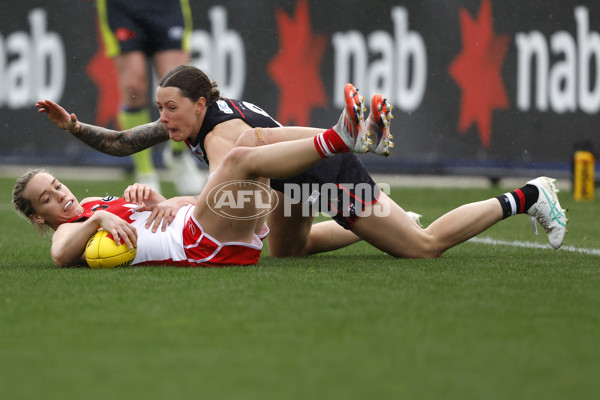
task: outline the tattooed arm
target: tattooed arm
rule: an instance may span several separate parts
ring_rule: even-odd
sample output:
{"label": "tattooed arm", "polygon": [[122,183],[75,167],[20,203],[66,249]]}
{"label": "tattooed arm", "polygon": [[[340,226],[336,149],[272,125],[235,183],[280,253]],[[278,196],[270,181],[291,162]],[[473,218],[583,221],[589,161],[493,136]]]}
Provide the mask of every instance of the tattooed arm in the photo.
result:
{"label": "tattooed arm", "polygon": [[74,114],[69,114],[66,110],[56,103],[49,100],[39,101],[36,104],[39,113],[46,113],[51,121],[58,127],[71,133],[80,140],[95,149],[107,154],[115,156],[126,156],[163,142],[169,140],[169,136],[168,132],[159,120],[123,131],[117,131],[104,128],[79,122]]}
{"label": "tattooed arm", "polygon": [[73,133],[74,136],[95,149],[107,154],[117,156],[127,156],[168,140],[169,136],[168,132],[159,120],[123,131],[115,131],[88,124],[78,123]]}

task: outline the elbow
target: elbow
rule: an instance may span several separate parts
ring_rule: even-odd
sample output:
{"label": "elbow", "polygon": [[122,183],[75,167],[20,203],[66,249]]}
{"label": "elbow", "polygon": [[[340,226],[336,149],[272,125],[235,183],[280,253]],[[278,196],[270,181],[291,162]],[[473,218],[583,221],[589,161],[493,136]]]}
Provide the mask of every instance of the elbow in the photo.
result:
{"label": "elbow", "polygon": [[256,146],[255,131],[254,129],[247,129],[239,136],[236,142],[235,146],[238,147],[251,147]]}
{"label": "elbow", "polygon": [[[111,156],[120,157],[124,157],[129,156],[135,153],[137,151],[133,150],[120,148],[106,146],[102,147],[98,146],[93,146],[93,145],[89,147],[91,147],[100,152]],[[143,150],[138,150],[141,151]]]}
{"label": "elbow", "polygon": [[80,259],[74,260],[73,260],[61,254],[58,254],[52,253],[52,259],[55,265],[60,268],[64,268],[73,266],[77,264],[79,260]]}
{"label": "elbow", "polygon": [[152,144],[148,145],[139,145],[129,144],[131,145],[117,146],[106,152],[108,154],[119,157],[126,157],[141,152],[150,148],[153,146]]}
{"label": "elbow", "polygon": [[106,154],[111,155],[109,156],[124,157],[129,156],[136,153],[136,152],[143,151],[143,149],[138,150],[131,148],[127,148],[120,146],[116,146],[112,147],[107,147],[103,149],[99,150]]}
{"label": "elbow", "polygon": [[119,157],[125,157],[130,156],[138,152],[145,150],[146,149],[135,149],[113,148],[106,148],[104,149],[97,149],[100,151],[105,154],[112,156]]}
{"label": "elbow", "polygon": [[54,257],[54,255],[52,258],[54,263],[57,267],[62,268],[63,268],[71,266],[64,260],[58,257]]}

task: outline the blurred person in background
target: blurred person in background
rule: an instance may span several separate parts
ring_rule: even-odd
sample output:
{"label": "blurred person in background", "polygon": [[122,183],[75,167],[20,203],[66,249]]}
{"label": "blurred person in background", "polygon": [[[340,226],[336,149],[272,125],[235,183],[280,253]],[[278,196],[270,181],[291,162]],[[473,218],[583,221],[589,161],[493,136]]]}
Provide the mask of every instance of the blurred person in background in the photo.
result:
{"label": "blurred person in background", "polygon": [[[152,77],[151,64],[155,73],[159,78],[175,67],[189,62],[189,39],[192,28],[192,18],[188,0],[97,0],[97,10],[101,33],[107,56],[114,60],[118,74],[121,108],[118,117],[120,128],[124,130],[148,123],[152,120],[149,102],[149,90]],[[163,150],[162,155],[163,162],[169,169],[178,194],[198,194],[206,181],[206,172],[198,168],[195,158],[185,149],[185,144],[171,141]],[[153,160],[152,149],[147,149],[131,155],[136,182],[147,184],[160,193],[160,182]]]}

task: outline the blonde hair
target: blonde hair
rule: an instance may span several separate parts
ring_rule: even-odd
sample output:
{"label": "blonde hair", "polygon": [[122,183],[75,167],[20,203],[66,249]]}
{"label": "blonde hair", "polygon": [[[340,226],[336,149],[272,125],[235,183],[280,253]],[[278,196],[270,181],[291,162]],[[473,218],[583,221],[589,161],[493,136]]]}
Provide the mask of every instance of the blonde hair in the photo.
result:
{"label": "blonde hair", "polygon": [[15,210],[15,212],[30,222],[37,229],[39,236],[46,236],[51,232],[51,228],[44,224],[38,224],[33,222],[30,218],[31,215],[37,213],[33,206],[31,200],[24,196],[24,191],[27,185],[34,176],[43,172],[48,173],[48,171],[42,168],[38,168],[36,169],[30,169],[22,176],[18,179],[13,189],[12,196],[12,204]]}

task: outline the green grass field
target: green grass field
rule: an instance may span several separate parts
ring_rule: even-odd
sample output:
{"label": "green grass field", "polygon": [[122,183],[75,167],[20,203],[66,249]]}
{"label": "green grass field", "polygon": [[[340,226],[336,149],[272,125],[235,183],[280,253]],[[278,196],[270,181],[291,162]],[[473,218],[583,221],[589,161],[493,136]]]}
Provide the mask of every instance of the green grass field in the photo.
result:
{"label": "green grass field", "polygon": [[[600,255],[600,193],[592,203],[574,203],[569,192],[561,193],[562,207],[569,207],[569,229],[563,250],[470,242],[458,246],[435,260],[396,260],[363,243],[328,254],[302,259],[278,260],[264,256],[257,268],[194,269],[136,267],[112,270],[56,269],[49,258],[49,239],[38,238],[31,227],[13,213],[9,200],[14,179],[0,180],[0,399],[35,399],[429,399],[600,399]],[[455,206],[500,194],[505,189],[410,189],[392,189],[392,196],[405,208],[422,213],[426,224]],[[545,233],[535,236],[527,217],[519,216],[500,223],[480,236],[500,241],[546,245]],[[77,196],[120,194],[126,182],[66,182]]]}

